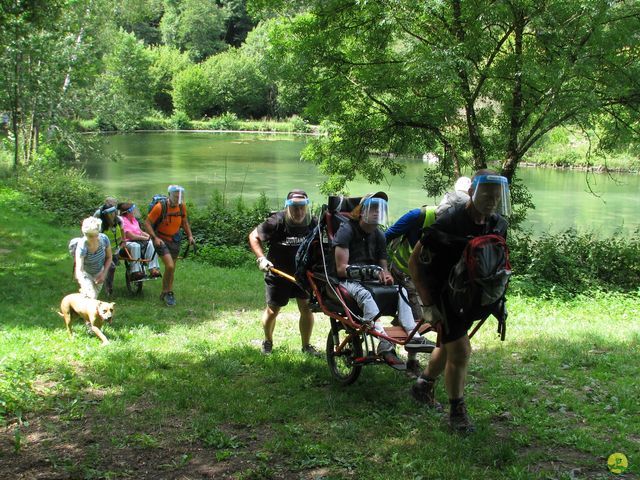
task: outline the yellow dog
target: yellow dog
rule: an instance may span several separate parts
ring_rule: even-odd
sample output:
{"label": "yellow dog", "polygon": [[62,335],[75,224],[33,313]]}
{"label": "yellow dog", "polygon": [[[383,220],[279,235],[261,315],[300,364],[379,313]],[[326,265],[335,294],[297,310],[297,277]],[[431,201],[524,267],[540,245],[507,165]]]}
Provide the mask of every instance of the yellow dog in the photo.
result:
{"label": "yellow dog", "polygon": [[68,332],[71,337],[73,336],[71,326],[72,318],[74,314],[84,319],[86,324],[101,340],[104,345],[110,343],[100,329],[105,321],[111,323],[115,304],[101,301],[89,298],[78,293],[65,296],[61,302],[59,315],[63,317]]}

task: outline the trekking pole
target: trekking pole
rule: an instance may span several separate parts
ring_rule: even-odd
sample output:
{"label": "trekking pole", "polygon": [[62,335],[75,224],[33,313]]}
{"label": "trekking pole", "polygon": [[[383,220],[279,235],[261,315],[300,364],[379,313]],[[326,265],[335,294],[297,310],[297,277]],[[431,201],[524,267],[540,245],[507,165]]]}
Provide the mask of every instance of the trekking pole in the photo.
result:
{"label": "trekking pole", "polygon": [[273,273],[278,275],[296,284],[297,284],[296,278],[284,272],[273,267],[272,266],[269,270]]}

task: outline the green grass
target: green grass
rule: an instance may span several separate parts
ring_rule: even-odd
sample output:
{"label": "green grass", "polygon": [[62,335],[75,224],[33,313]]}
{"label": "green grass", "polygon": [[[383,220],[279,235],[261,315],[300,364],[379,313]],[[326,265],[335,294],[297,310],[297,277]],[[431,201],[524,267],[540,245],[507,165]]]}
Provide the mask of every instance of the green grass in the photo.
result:
{"label": "green grass", "polygon": [[[255,268],[226,270],[185,260],[178,265],[175,288],[178,306],[169,310],[158,301],[159,282],[147,282],[140,298],[126,296],[122,266],[115,275],[115,322],[103,330],[112,343],[105,347],[76,324],[74,340],[68,338],[56,310],[62,296],[75,290],[66,244],[77,232],[52,226],[16,192],[0,188],[0,396],[0,476],[87,478],[221,478],[254,479],[286,478],[441,479],[611,478],[605,460],[613,451],[626,453],[631,466],[624,479],[640,476],[639,441],[640,302],[638,294],[584,296],[571,301],[543,300],[515,295],[508,299],[510,313],[506,343],[495,338],[494,322],[482,329],[475,340],[466,398],[479,432],[464,438],[449,434],[440,418],[416,405],[408,396],[411,380],[386,367],[366,367],[356,384],[345,388],[335,385],[323,360],[301,355],[295,308],[286,307],[276,328],[274,355],[262,357],[255,342],[261,338],[260,316],[264,299],[262,277]],[[322,348],[328,329],[328,319],[318,314],[312,342]],[[437,396],[446,399],[440,383]]]}

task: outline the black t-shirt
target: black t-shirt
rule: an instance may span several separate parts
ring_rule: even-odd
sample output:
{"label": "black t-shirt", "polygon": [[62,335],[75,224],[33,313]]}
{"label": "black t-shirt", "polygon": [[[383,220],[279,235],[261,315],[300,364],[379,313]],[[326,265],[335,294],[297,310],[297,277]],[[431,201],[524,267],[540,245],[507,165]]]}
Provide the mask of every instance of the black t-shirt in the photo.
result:
{"label": "black t-shirt", "polygon": [[431,264],[427,267],[430,275],[436,283],[441,285],[447,278],[451,269],[458,261],[466,245],[471,238],[488,234],[498,234],[506,239],[508,225],[505,219],[499,215],[493,213],[486,223],[482,224],[475,223],[467,210],[465,205],[461,205],[437,218],[436,222],[423,230],[420,241],[423,246],[430,250],[432,257]]}
{"label": "black t-shirt", "polygon": [[338,229],[334,237],[332,244],[333,247],[339,246],[349,250],[349,265],[378,265],[380,260],[387,260],[386,241],[383,232],[377,229],[370,233],[364,232],[360,227],[358,221],[350,220],[347,222],[343,222]]}
{"label": "black t-shirt", "polygon": [[295,273],[295,258],[298,248],[305,238],[317,224],[316,218],[312,218],[309,225],[298,225],[288,224],[285,220],[285,211],[279,211],[272,215],[257,227],[258,238],[263,242],[267,242],[269,246],[267,257],[274,265],[274,267],[292,275]]}

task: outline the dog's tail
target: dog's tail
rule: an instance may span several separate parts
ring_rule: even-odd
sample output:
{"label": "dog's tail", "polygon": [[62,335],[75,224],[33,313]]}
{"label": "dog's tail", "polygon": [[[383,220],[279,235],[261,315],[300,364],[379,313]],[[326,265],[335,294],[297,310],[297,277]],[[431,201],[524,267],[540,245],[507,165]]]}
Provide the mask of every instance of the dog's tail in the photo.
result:
{"label": "dog's tail", "polygon": [[58,311],[56,313],[62,317],[64,318],[64,314],[62,312]]}

